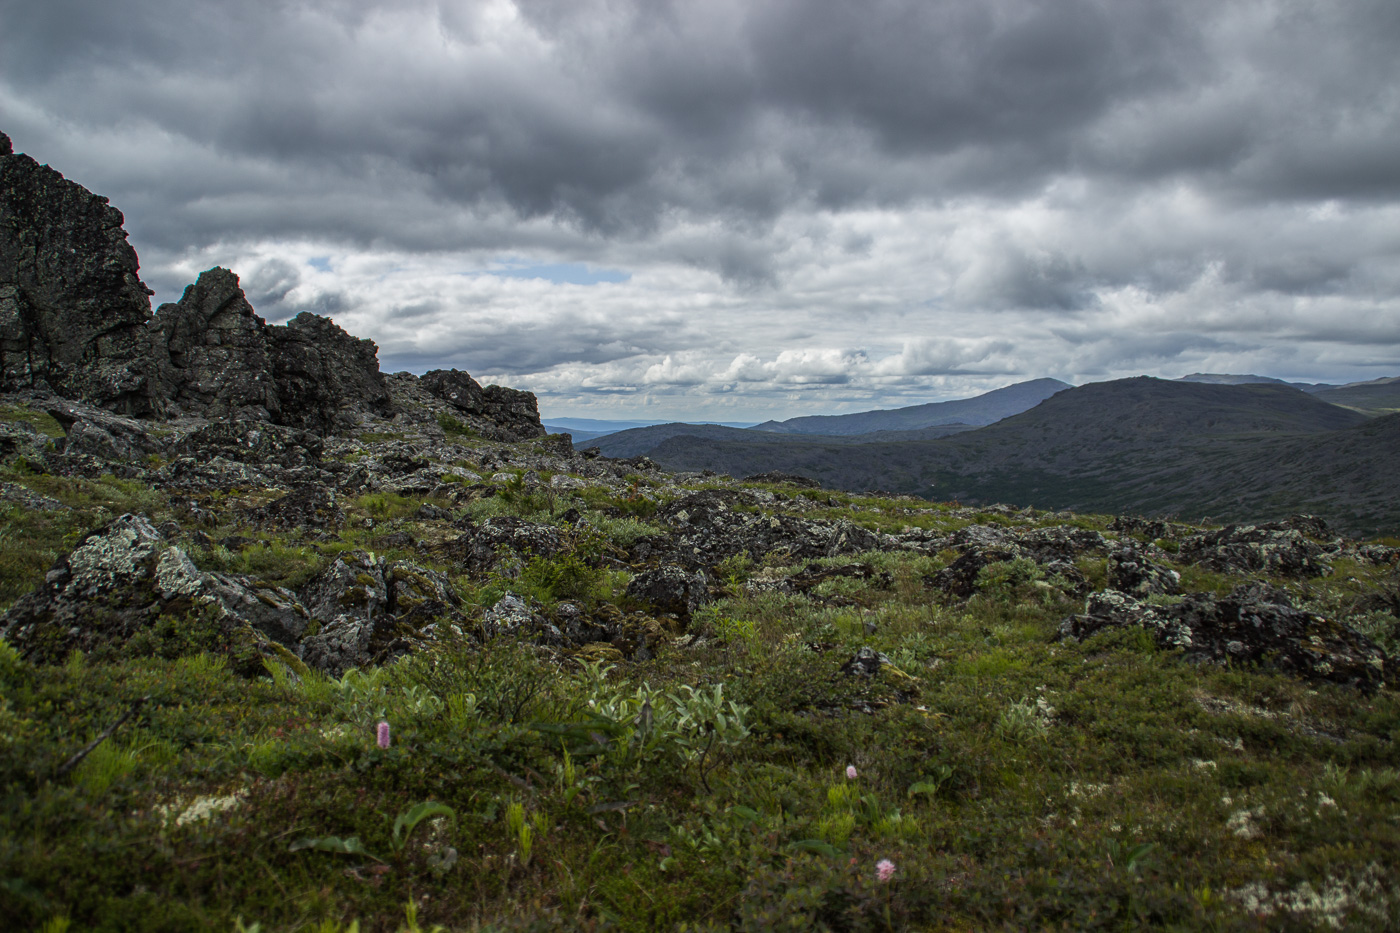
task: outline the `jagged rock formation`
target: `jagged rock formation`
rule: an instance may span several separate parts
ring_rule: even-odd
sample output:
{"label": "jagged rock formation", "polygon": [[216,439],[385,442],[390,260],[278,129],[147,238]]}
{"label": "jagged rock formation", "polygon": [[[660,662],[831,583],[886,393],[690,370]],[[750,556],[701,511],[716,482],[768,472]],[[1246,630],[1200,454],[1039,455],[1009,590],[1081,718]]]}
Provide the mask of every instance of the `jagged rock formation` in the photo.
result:
{"label": "jagged rock formation", "polygon": [[[32,389],[138,417],[193,417],[270,423],[325,434],[354,430],[364,418],[405,417],[409,423],[450,413],[466,428],[493,440],[513,440],[544,435],[533,394],[496,386],[482,387],[467,374],[454,370],[429,373],[415,394],[416,377],[404,373],[396,385],[413,399],[396,399],[379,367],[375,343],[351,336],[327,318],[304,312],[284,325],[268,325],[252,308],[232,271],[218,267],[202,273],[178,302],[163,304],[152,318],[148,288],[139,280],[137,255],[126,239],[121,212],[93,193],[27,156],[13,154],[9,139],[0,133],[0,390]],[[423,395],[440,404],[424,406]]]}
{"label": "jagged rock formation", "polygon": [[13,153],[9,138],[0,133],[0,388],[41,387],[67,397],[84,398],[130,414],[150,414],[155,407],[148,383],[152,368],[144,328],[150,316],[149,289],[139,280],[137,254],[127,241],[122,213],[100,197],[26,155]]}
{"label": "jagged rock formation", "polygon": [[270,326],[255,313],[230,269],[216,268],[202,273],[196,283],[188,287],[179,302],[161,305],[151,326],[153,352],[159,366],[159,391],[181,410],[207,417],[265,421],[327,433],[353,424],[355,414],[366,412],[388,414],[389,393],[377,363],[377,348],[371,340],[357,340],[326,318],[304,312],[283,326]]}

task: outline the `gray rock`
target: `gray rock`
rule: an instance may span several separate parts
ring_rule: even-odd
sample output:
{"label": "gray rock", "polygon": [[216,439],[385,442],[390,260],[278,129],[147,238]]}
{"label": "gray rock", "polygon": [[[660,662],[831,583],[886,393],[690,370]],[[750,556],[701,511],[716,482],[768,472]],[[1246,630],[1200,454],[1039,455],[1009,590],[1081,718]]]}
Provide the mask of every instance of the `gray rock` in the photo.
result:
{"label": "gray rock", "polygon": [[204,417],[264,421],[301,428],[322,434],[352,426],[358,413],[388,413],[390,399],[373,341],[356,339],[326,318],[304,312],[284,326],[269,326],[251,307],[233,271],[216,267],[201,274],[197,282],[188,287],[179,302],[160,306],[151,329],[160,369],[162,390],[183,410]]}
{"label": "gray rock", "polygon": [[547,432],[540,423],[536,397],[530,393],[494,385],[483,388],[466,373],[455,370],[432,370],[421,377],[420,384],[428,393],[448,403],[460,414],[482,418],[498,427],[505,436],[497,436],[503,440],[520,440],[545,436]]}
{"label": "gray rock", "polygon": [[354,338],[329,319],[303,311],[284,326],[269,328],[274,379],[282,406],[280,423],[322,433],[354,427],[357,414],[368,412],[387,415],[390,407],[390,396],[378,363],[376,346],[371,340]]}
{"label": "gray rock", "polygon": [[849,521],[810,520],[786,514],[746,511],[736,507],[753,501],[740,491],[706,490],[689,495],[668,504],[656,514],[672,531],[669,542],[657,543],[662,552],[660,556],[668,562],[713,567],[726,558],[745,552],[756,559],[771,553],[785,554],[793,559],[831,556],[886,548],[886,542],[875,534]]}
{"label": "gray rock", "polygon": [[626,596],[649,605],[655,612],[672,614],[687,620],[694,611],[710,600],[708,577],[705,573],[674,565],[667,565],[636,574],[629,583],[626,590]]}
{"label": "gray rock", "polygon": [[1221,573],[1261,573],[1302,578],[1328,576],[1333,571],[1325,557],[1331,550],[1309,539],[1297,529],[1280,524],[1267,525],[1231,525],[1221,529],[1188,537],[1181,542],[1178,554],[1181,559]]}
{"label": "gray rock", "polygon": [[1111,551],[1107,563],[1107,583],[1109,588],[1141,598],[1155,594],[1177,594],[1180,589],[1180,574],[1149,559],[1134,547],[1122,546]]}
{"label": "gray rock", "polygon": [[543,620],[535,614],[521,598],[508,592],[483,614],[482,621],[487,638],[500,634],[511,634],[523,629],[539,625]]}
{"label": "gray rock", "polygon": [[157,352],[163,391],[181,410],[211,418],[267,421],[278,420],[282,403],[273,378],[266,325],[246,299],[234,272],[216,267],[201,274],[196,283],[187,287],[178,303],[167,303],[158,308],[152,327],[152,340]]}
{"label": "gray rock", "polygon": [[558,529],[550,525],[505,516],[492,518],[479,525],[468,524],[466,533],[444,545],[442,549],[449,558],[462,564],[465,569],[475,571],[488,569],[498,564],[502,551],[522,558],[530,556],[552,557],[562,551],[564,544]]}
{"label": "gray rock", "polygon": [[254,584],[241,577],[200,572],[182,550],[171,545],[144,517],[126,514],[85,537],[49,571],[42,586],[19,600],[0,620],[0,634],[25,655],[39,662],[56,663],[74,650],[93,651],[113,648],[124,652],[157,653],[169,656],[206,650],[228,653],[239,673],[260,673],[263,658],[275,654],[274,642],[291,648],[307,627],[309,616],[288,591]]}
{"label": "gray rock", "polygon": [[124,216],[108,202],[27,155],[0,152],[0,386],[7,390],[25,387],[50,388],[57,393],[134,414],[152,414],[155,406],[149,383],[154,370],[145,326],[150,317],[149,289],[140,281],[138,260],[123,231]]}
{"label": "gray rock", "polygon": [[172,448],[176,456],[192,456],[207,460],[218,456],[230,461],[255,465],[273,465],[291,468],[318,465],[322,451],[322,441],[317,435],[291,428],[274,426],[265,422],[230,420],[208,424],[186,435]]}
{"label": "gray rock", "polygon": [[1371,640],[1334,619],[1295,608],[1286,593],[1266,586],[1244,585],[1224,597],[1192,593],[1176,604],[1161,606],[1142,603],[1125,594],[1110,592],[1094,593],[1087,602],[1085,614],[1065,618],[1060,629],[1061,637],[1081,640],[1109,627],[1142,627],[1154,632],[1161,647],[1183,650],[1186,659],[1238,666],[1260,666],[1287,672],[1311,681],[1326,681],[1372,692],[1400,675],[1400,666]]}

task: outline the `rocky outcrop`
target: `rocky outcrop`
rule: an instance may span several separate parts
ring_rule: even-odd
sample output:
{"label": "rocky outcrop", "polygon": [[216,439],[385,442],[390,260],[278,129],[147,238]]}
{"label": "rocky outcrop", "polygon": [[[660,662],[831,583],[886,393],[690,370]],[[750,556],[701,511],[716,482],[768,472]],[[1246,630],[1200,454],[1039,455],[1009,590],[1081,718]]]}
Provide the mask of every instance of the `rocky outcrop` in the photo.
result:
{"label": "rocky outcrop", "polygon": [[[1188,537],[1180,543],[1179,558],[1220,573],[1259,573],[1302,578],[1326,576],[1333,572],[1326,557],[1336,549],[1326,547],[1312,540],[1291,523],[1272,523],[1260,525],[1234,525]],[[1326,530],[1310,524],[1303,524],[1308,530]]]}
{"label": "rocky outcrop", "polygon": [[150,385],[153,366],[145,327],[150,316],[149,289],[140,281],[137,254],[127,241],[122,213],[100,197],[26,155],[12,153],[8,137],[0,136],[0,305],[0,389],[43,388],[67,397],[88,399],[129,414],[148,415],[160,407]]}
{"label": "rocky outcrop", "polygon": [[4,616],[0,636],[33,660],[52,663],[63,660],[73,649],[88,652],[118,651],[121,655],[162,655],[170,657],[210,650],[230,656],[239,672],[261,673],[263,658],[278,655],[276,645],[293,648],[308,626],[309,616],[291,593],[276,587],[260,586],[240,577],[198,571],[182,549],[172,546],[143,516],[125,515],[82,538],[77,547],[54,565],[39,588],[19,600]]}
{"label": "rocky outcrop", "polygon": [[852,522],[808,519],[780,512],[749,511],[743,507],[754,502],[739,492],[708,490],[691,494],[666,505],[657,514],[672,532],[670,540],[657,554],[673,563],[710,569],[725,559],[747,552],[755,560],[774,552],[794,559],[824,557],[882,549],[887,545],[878,535]]}
{"label": "rocky outcrop", "polygon": [[202,273],[196,283],[187,287],[179,302],[161,305],[151,328],[160,374],[160,389],[179,409],[212,418],[263,421],[277,420],[282,408],[272,376],[265,322],[256,314],[242,292],[236,275],[227,269],[217,268]]}
{"label": "rocky outcrop", "polygon": [[[304,312],[284,325],[268,325],[252,308],[232,271],[218,267],[204,272],[177,302],[164,304],[152,318],[148,290],[138,276],[138,260],[123,229],[124,216],[105,200],[27,156],[14,154],[8,137],[0,139],[0,391],[32,389],[139,417],[180,415],[270,423],[324,434],[352,432],[366,415],[387,418],[398,414],[372,341],[353,337],[327,318]],[[430,372],[423,394],[460,416],[463,427],[489,439],[511,441],[544,436],[534,395],[498,386],[481,387],[466,372]]]}
{"label": "rocky outcrop", "polygon": [[377,348],[372,341],[356,339],[326,318],[304,312],[283,326],[270,326],[253,310],[232,271],[218,267],[202,273],[196,283],[188,287],[179,302],[161,305],[152,324],[153,343],[160,371],[159,389],[180,410],[204,417],[264,421],[326,433],[353,425],[355,414],[368,411],[386,415],[390,396],[377,362]]}
{"label": "rocky outcrop", "polygon": [[1400,674],[1400,669],[1378,646],[1352,628],[1317,614],[1295,608],[1289,596],[1281,590],[1259,585],[1241,585],[1224,598],[1202,593],[1188,595],[1178,603],[1163,605],[1145,603],[1119,592],[1103,591],[1089,596],[1084,614],[1066,618],[1060,628],[1061,637],[1081,640],[1107,628],[1139,627],[1153,633],[1160,647],[1181,650],[1187,659],[1231,665],[1260,666],[1291,673],[1310,680],[1331,682],[1373,692]]}
{"label": "rocky outcrop", "polygon": [[626,588],[626,596],[648,605],[655,612],[673,615],[687,620],[693,612],[710,599],[707,575],[702,572],[688,570],[680,566],[669,565],[636,574]]}
{"label": "rocky outcrop", "polygon": [[353,428],[356,415],[361,412],[390,413],[390,396],[377,357],[378,348],[372,340],[353,337],[329,319],[303,311],[285,325],[268,328],[273,368],[272,377],[278,391],[282,412],[279,423],[321,433]]}
{"label": "rocky outcrop", "polygon": [[438,410],[462,422],[465,427],[491,439],[509,441],[545,436],[547,432],[540,423],[537,402],[533,394],[494,385],[483,387],[467,373],[455,369],[430,371],[417,379],[415,388],[433,399],[446,404]]}

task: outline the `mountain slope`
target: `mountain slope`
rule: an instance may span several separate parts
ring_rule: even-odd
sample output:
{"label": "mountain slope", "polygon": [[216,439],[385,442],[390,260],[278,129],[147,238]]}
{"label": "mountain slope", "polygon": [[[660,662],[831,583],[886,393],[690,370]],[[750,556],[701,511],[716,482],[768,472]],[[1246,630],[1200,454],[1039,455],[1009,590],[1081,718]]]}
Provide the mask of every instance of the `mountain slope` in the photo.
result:
{"label": "mountain slope", "polygon": [[946,424],[986,425],[1029,409],[1054,394],[1070,387],[1068,383],[1046,378],[1008,386],[973,398],[934,403],[891,410],[878,410],[844,415],[799,417],[780,422],[771,421],[755,426],[755,430],[791,434],[836,435],[853,435],[884,431],[905,431]]}
{"label": "mountain slope", "polygon": [[1394,377],[1336,387],[1331,387],[1311,392],[1315,397],[1332,404],[1346,407],[1371,415],[1381,415],[1400,411],[1400,377]]}
{"label": "mountain slope", "polygon": [[843,447],[855,444],[934,439],[973,430],[976,426],[964,424],[936,425],[909,431],[881,431],[868,434],[837,436],[781,434],[713,425],[700,425],[684,423],[673,423],[624,431],[594,438],[594,443],[606,456],[623,458],[647,455],[673,438],[683,437],[700,444],[727,442],[758,445],[764,448],[829,444]]}
{"label": "mountain slope", "polygon": [[1089,385],[1059,393],[1030,411],[971,432],[939,440],[848,446],[829,443],[786,446],[743,444],[731,440],[703,443],[675,436],[649,453],[657,462],[678,469],[713,469],[740,475],[775,470],[810,476],[832,487],[859,490],[884,489],[944,499],[1067,508],[1238,518],[1278,517],[1301,510],[1316,512],[1353,531],[1400,528],[1400,505],[1392,491],[1393,458],[1400,445],[1400,415],[1370,421],[1363,415],[1322,402],[1296,389],[1270,384],[1224,385],[1163,381],[1143,377]]}

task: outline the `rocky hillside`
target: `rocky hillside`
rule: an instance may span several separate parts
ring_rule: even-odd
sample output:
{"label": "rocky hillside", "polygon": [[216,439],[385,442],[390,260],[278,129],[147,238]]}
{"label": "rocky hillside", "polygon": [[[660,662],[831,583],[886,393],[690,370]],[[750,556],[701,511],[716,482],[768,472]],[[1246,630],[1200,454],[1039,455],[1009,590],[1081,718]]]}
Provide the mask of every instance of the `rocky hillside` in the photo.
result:
{"label": "rocky hillside", "polygon": [[234,273],[217,267],[201,274],[177,303],[165,304],[152,316],[148,288],[139,280],[137,256],[127,241],[122,214],[99,197],[24,154],[14,154],[9,138],[0,133],[0,390],[34,397],[75,400],[120,414],[165,420],[241,420],[297,428],[320,434],[351,431],[398,418],[418,419],[431,408],[486,436],[507,440],[544,435],[533,395],[497,386],[482,388],[467,374],[456,371],[386,377],[380,371],[374,342],[353,337],[326,318],[305,312],[282,326],[269,326],[249,304]]}
{"label": "rocky hillside", "polygon": [[[259,320],[228,270],[207,271],[179,302],[142,317],[136,265],[45,254],[37,243],[87,244],[121,259],[120,217],[44,168],[3,160],[5,213],[7,393],[0,411],[0,915],[15,930],[443,930],[1393,929],[1400,925],[1400,698],[1400,540],[1347,540],[1314,515],[1226,526],[832,492],[798,476],[725,477],[575,451],[565,435],[542,436],[531,395],[478,385],[463,372],[380,375],[372,346],[310,314],[278,328]],[[1347,455],[1365,460],[1394,442],[1394,417],[1335,431],[1321,413],[1316,436],[1356,435]],[[25,215],[69,224],[69,233],[18,224],[20,194],[44,190],[75,210]],[[1260,410],[1219,414],[1221,430],[1252,426],[1259,444],[1294,444]],[[102,302],[131,302],[130,319],[102,330]],[[1303,449],[1269,447],[1270,456],[1305,460]]]}

